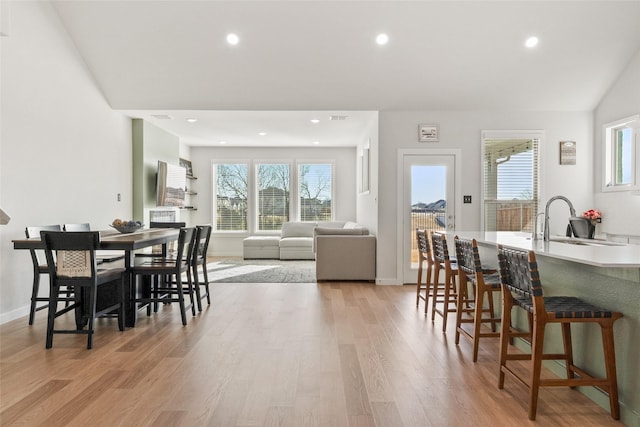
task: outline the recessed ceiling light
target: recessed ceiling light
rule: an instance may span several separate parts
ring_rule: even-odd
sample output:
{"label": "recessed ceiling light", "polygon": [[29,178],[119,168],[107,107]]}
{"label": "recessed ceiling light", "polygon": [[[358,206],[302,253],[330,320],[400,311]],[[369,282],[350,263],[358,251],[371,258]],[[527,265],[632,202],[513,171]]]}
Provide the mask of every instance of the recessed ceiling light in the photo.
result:
{"label": "recessed ceiling light", "polygon": [[539,40],[537,37],[533,36],[531,37],[530,37],[526,40],[525,45],[526,47],[531,48],[535,47],[538,44]]}
{"label": "recessed ceiling light", "polygon": [[376,36],[376,43],[379,45],[386,45],[389,41],[389,37],[388,35],[384,33],[381,33]]}
{"label": "recessed ceiling light", "polygon": [[193,118],[187,118],[186,121],[190,123],[194,123],[198,121],[197,119]]}
{"label": "recessed ceiling light", "polygon": [[231,45],[237,45],[239,42],[239,36],[234,33],[229,33],[228,35],[227,33],[226,39],[227,43]]}
{"label": "recessed ceiling light", "polygon": [[314,124],[317,124],[321,121],[318,119],[311,119],[310,122]]}
{"label": "recessed ceiling light", "polygon": [[266,136],[268,134],[265,132],[259,132],[258,135],[262,136]]}
{"label": "recessed ceiling light", "polygon": [[321,143],[318,141],[313,141],[312,143],[315,145],[319,145]]}
{"label": "recessed ceiling light", "polygon": [[219,141],[219,144],[225,144],[228,142],[224,141]]}

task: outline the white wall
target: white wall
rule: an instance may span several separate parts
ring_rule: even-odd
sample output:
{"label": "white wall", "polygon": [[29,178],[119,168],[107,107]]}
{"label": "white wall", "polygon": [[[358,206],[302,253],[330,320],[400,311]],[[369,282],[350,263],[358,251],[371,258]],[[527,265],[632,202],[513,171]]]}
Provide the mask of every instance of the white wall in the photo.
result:
{"label": "white wall", "polygon": [[[198,210],[191,213],[191,219],[194,224],[203,224],[212,223],[213,202],[212,195],[213,180],[212,173],[212,161],[247,161],[251,160],[298,161],[335,161],[335,170],[334,183],[335,193],[334,208],[335,220],[354,220],[356,216],[356,148],[239,148],[227,147],[223,148],[197,147],[192,147],[190,152],[194,175],[198,177],[194,187],[199,194],[193,198]],[[233,235],[226,233],[214,233],[210,245],[210,251],[211,255],[230,256],[242,256],[242,240],[247,234]]]}
{"label": "white wall", "polygon": [[[356,221],[369,229],[371,233],[377,235],[378,225],[378,177],[379,149],[378,118],[377,114],[366,130],[366,134],[363,139],[358,145],[357,150],[357,161],[363,149],[369,147],[369,192],[358,192],[356,203]],[[362,171],[359,163],[356,168],[357,172],[356,183],[358,189],[361,189],[360,183]]]}
{"label": "white wall", "polygon": [[[104,229],[115,217],[128,218],[131,214],[131,121],[119,113],[112,111],[48,2],[12,2],[10,10],[10,36],[0,38],[1,48],[2,83],[1,100],[2,105],[0,206],[12,217],[10,224],[0,227],[0,323],[27,314],[32,280],[31,262],[28,251],[13,251],[11,239],[23,238],[25,226],[79,222],[90,222],[93,228]],[[117,193],[121,193],[122,201],[117,202]]]}
{"label": "white wall", "polygon": [[[595,198],[594,207],[602,211],[603,217],[602,223],[598,226],[602,232],[640,236],[640,196],[634,196],[627,192],[614,192],[602,193],[602,185],[603,125],[621,119],[635,115],[640,113],[640,51],[638,51],[612,87],[601,101],[595,111],[595,168],[594,180]],[[636,164],[636,175],[640,177],[640,164]],[[640,151],[640,141],[636,141],[636,149]]]}
{"label": "white wall", "polygon": [[[461,218],[456,218],[456,230],[472,231],[480,229],[482,163],[481,154],[481,130],[545,130],[545,136],[541,152],[542,186],[542,202],[554,195],[565,195],[572,201],[577,211],[585,210],[593,206],[592,170],[593,160],[592,112],[474,111],[413,111],[408,112],[381,112],[379,116],[380,129],[379,156],[379,204],[378,252],[377,259],[378,283],[401,283],[401,278],[397,278],[397,254],[401,250],[397,246],[397,205],[403,201],[397,193],[397,151],[402,148],[433,150],[438,149],[462,149],[462,171],[461,194],[473,196],[473,203],[461,205]],[[418,127],[419,123],[437,123],[440,128],[440,142],[426,144],[417,142]],[[576,165],[559,165],[559,141],[569,140],[577,142],[577,156]],[[552,233],[562,233],[569,217],[567,206],[555,206],[552,215]],[[456,200],[457,204],[462,204],[461,200]]]}

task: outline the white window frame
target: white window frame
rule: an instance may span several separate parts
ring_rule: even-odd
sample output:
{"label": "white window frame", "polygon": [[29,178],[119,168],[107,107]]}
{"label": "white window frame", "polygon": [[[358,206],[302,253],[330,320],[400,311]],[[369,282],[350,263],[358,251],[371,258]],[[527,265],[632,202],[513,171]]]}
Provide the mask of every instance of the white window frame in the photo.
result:
{"label": "white window frame", "polygon": [[[640,149],[638,145],[640,129],[640,115],[636,115],[609,123],[603,125],[603,139],[602,192],[608,192],[631,191],[640,189],[638,171],[640,164]],[[616,145],[612,139],[613,132],[623,128],[631,128],[632,134],[631,157],[631,182],[628,184],[615,184],[614,174],[617,166],[616,157]]]}
{"label": "white window frame", "polygon": [[[545,130],[483,130],[481,133],[481,146],[480,169],[482,178],[481,187],[481,196],[480,227],[481,231],[485,231],[485,207],[484,203],[485,197],[484,167],[485,151],[485,140],[496,139],[538,139],[538,145],[537,173],[538,181],[538,210],[542,206],[543,200],[546,200],[545,190],[544,158],[545,159]],[[537,216],[535,216],[533,221],[537,221]]]}
{"label": "white window frame", "polygon": [[211,162],[212,182],[211,206],[212,210],[212,223],[217,225],[217,175],[215,169],[217,165],[236,164],[246,164],[248,169],[247,222],[247,230],[218,230],[214,227],[213,233],[233,235],[278,235],[281,230],[258,230],[258,194],[258,177],[257,168],[262,164],[285,164],[289,166],[289,193],[289,221],[300,221],[299,178],[299,169],[301,165],[320,164],[331,164],[331,198],[332,204],[331,221],[335,220],[336,208],[336,159],[277,159],[220,159]]}

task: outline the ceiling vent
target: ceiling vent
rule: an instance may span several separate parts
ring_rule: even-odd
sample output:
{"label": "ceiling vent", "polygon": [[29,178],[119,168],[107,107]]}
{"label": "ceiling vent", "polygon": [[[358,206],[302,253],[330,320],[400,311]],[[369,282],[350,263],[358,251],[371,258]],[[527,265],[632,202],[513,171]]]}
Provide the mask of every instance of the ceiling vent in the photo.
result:
{"label": "ceiling vent", "polygon": [[169,120],[173,119],[173,117],[169,115],[163,114],[154,114],[151,116],[157,119],[164,120]]}
{"label": "ceiling vent", "polygon": [[332,121],[342,121],[346,120],[348,116],[342,115],[331,115],[330,117],[329,115],[329,120]]}

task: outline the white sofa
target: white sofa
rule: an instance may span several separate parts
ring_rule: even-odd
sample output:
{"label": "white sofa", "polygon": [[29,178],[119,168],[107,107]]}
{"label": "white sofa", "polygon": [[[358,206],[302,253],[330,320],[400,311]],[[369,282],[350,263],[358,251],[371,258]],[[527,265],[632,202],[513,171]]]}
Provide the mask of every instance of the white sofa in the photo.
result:
{"label": "white sofa", "polygon": [[[354,222],[337,221],[329,222],[300,222],[292,221],[283,224],[280,235],[260,236],[251,236],[244,239],[243,244],[243,254],[245,259],[313,260],[320,256],[321,261],[320,276],[325,278],[317,280],[373,280],[375,276],[375,237],[370,235],[368,229]],[[342,254],[345,249],[317,249],[318,244],[322,248],[333,245],[340,246],[344,244],[352,245],[353,249],[360,254],[343,254],[345,259],[360,256],[367,260],[356,266],[342,265],[345,261],[339,262],[339,267],[333,268],[335,254]],[[353,238],[369,236],[361,241]],[[328,251],[336,253],[331,255]]]}
{"label": "white sofa", "polygon": [[282,260],[315,260],[315,255],[313,249],[313,244],[314,230],[318,224],[314,222],[287,222],[282,225],[279,243],[279,258]]}

